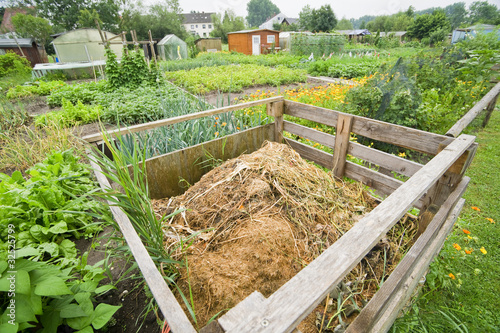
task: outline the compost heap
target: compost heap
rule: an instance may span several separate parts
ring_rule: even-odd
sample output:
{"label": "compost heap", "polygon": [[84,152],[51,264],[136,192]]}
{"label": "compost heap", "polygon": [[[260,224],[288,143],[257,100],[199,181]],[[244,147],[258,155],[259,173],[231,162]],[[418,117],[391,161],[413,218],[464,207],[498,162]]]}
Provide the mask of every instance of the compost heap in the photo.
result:
{"label": "compost heap", "polygon": [[[210,318],[222,311],[232,308],[255,290],[268,297],[339,238],[366,213],[373,209],[376,203],[360,183],[349,183],[340,181],[318,167],[303,160],[295,151],[285,144],[266,142],[263,148],[253,153],[229,160],[205,175],[183,195],[172,198],[153,201],[153,207],[158,215],[170,214],[179,209],[188,209],[169,220],[164,230],[166,246],[173,248],[178,245],[179,235],[186,237],[194,234],[193,243],[178,259],[187,261],[189,267],[182,270],[182,277],[176,282],[186,296],[192,291],[198,326],[203,327]],[[349,315],[374,294],[381,279],[391,271],[391,266],[399,261],[400,247],[406,230],[400,225],[399,229],[387,235],[345,279],[341,286],[343,298],[338,300],[339,294],[331,294],[327,301],[331,317],[337,310],[336,301],[347,306],[346,297],[350,297],[351,309],[343,309],[342,315]],[[337,325],[339,320],[329,320],[325,305],[320,305],[322,314],[313,312],[299,327],[303,332],[317,331],[318,325]]]}

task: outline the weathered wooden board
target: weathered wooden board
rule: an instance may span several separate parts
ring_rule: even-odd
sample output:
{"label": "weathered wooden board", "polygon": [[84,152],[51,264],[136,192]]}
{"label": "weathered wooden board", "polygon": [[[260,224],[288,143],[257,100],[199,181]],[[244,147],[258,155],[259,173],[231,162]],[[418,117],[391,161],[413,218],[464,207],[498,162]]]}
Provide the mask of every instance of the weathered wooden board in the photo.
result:
{"label": "weathered wooden board", "polygon": [[180,181],[182,179],[186,181],[190,184],[196,183],[205,173],[209,171],[210,162],[207,155],[211,155],[213,158],[225,160],[238,156],[244,153],[250,153],[260,149],[264,141],[274,141],[274,123],[250,129],[181,150],[148,159],[146,163],[147,176],[150,198],[156,199],[174,196],[178,195],[184,192],[183,185]]}
{"label": "weathered wooden board", "polygon": [[352,179],[359,181],[372,188],[377,190],[378,194],[383,196],[387,196],[393,193],[397,188],[404,183],[401,181],[368,168],[354,163],[347,160],[346,165],[345,176]]}
{"label": "weathered wooden board", "polygon": [[294,134],[333,149],[335,144],[335,136],[304,126],[287,121],[284,121],[284,131]]}
{"label": "weathered wooden board", "polygon": [[447,236],[450,232],[464,205],[465,201],[464,199],[460,199],[436,237],[428,247],[420,262],[416,266],[413,273],[408,276],[405,281],[402,282],[403,288],[393,295],[384,313],[373,326],[372,333],[384,333],[388,331],[396,319],[399,313],[407,303],[412,294],[407,292],[407,290],[414,290],[430,264],[442,247]]}
{"label": "weathered wooden board", "polygon": [[423,165],[397,156],[365,146],[354,142],[350,142],[348,150],[348,153],[353,156],[361,159],[367,162],[380,166],[396,172],[403,175],[410,177],[419,170]]}
{"label": "weathered wooden board", "polygon": [[[376,140],[396,145],[401,147],[419,151],[433,155],[437,154],[439,145],[440,144],[449,142],[449,138],[445,136],[418,130],[363,117],[354,116],[352,131],[353,133],[367,137]],[[337,126],[337,117],[341,114],[352,116],[341,112],[312,106],[296,102],[285,100],[285,114],[305,119],[335,127]]]}
{"label": "weathered wooden board", "polygon": [[342,278],[366,255],[380,239],[471,145],[476,137],[465,135],[461,135],[428,163],[364,218],[357,223],[342,237],[265,301],[263,305],[246,314],[238,325],[230,332],[288,332],[293,330],[322,300],[333,286],[339,283]]}
{"label": "weathered wooden board", "polygon": [[429,250],[432,242],[440,231],[448,216],[459,200],[465,191],[471,178],[465,177],[455,190],[441,207],[426,230],[418,239],[395,269],[370,301],[364,308],[352,324],[348,327],[347,332],[354,333],[358,333],[371,332],[372,326],[379,317],[383,316],[387,306],[394,295],[402,290],[407,289],[403,283],[409,275],[414,274],[415,267],[420,264],[427,250]]}
{"label": "weathered wooden board", "polygon": [[[192,325],[163,278],[140,239],[126,214],[112,202],[108,202],[109,206],[114,218],[134,257],[164,317],[174,332],[178,332],[195,333],[196,331]],[[89,156],[89,160],[92,167],[101,187],[105,191],[111,189],[110,183],[103,173],[99,165]]]}
{"label": "weathered wooden board", "polygon": [[302,103],[285,100],[285,114],[296,117],[312,121],[334,127],[337,125],[337,120],[339,112],[332,110],[318,107]]}
{"label": "weathered wooden board", "polygon": [[353,117],[349,115],[339,114],[337,126],[337,130],[333,158],[333,166],[332,171],[335,177],[342,178],[344,174],[347,154],[353,121]]}
{"label": "weathered wooden board", "polygon": [[297,141],[285,138],[285,142],[289,145],[303,158],[316,163],[320,165],[329,169],[333,168],[333,155],[327,153],[323,151]]}
{"label": "weathered wooden board", "polygon": [[[135,125],[124,128],[113,130],[106,132],[110,136],[114,136],[118,134],[125,134],[143,131],[186,121],[219,114],[250,107],[266,104],[268,103],[282,101],[284,97],[278,96],[265,99],[239,104],[224,107],[206,111],[199,112],[181,116],[159,120],[147,123]],[[101,140],[103,137],[103,133],[97,133],[83,137],[84,140],[88,142],[95,142]]]}
{"label": "weathered wooden board", "polygon": [[497,97],[500,92],[500,83],[498,83],[478,102],[457,122],[447,131],[446,135],[449,136],[455,137],[461,133],[477,116],[483,109],[487,107],[490,102]]}

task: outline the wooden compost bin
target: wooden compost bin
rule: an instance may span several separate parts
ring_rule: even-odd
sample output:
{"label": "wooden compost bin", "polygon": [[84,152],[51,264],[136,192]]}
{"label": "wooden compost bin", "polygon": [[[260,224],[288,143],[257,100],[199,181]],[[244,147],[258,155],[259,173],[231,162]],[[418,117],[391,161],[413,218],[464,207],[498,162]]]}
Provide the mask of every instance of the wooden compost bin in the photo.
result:
{"label": "wooden compost bin", "polygon": [[[287,143],[304,158],[330,169],[338,177],[345,176],[364,183],[386,197],[382,202],[318,257],[267,299],[258,290],[202,330],[202,332],[296,332],[296,327],[407,212],[412,207],[420,208],[419,229],[420,236],[383,285],[348,328],[346,332],[382,332],[387,331],[410,296],[435,255],[439,251],[464,204],[461,198],[470,179],[463,174],[472,160],[477,147],[474,136],[464,135],[454,138],[290,101],[284,100],[282,96],[206,111],[129,127],[121,132],[137,132],[189,120],[264,104],[275,119],[274,123],[244,131],[199,145],[146,160],[150,194],[153,199],[180,193],[177,183],[180,176],[194,184],[203,174],[193,164],[196,159],[204,156],[203,149],[210,152],[215,158],[227,159],[257,150],[265,140]],[[196,332],[153,262],[124,212],[114,206],[109,206],[161,310],[173,332]],[[434,156],[425,166],[348,140],[351,133]],[[337,136],[331,135],[284,120],[284,114],[335,127]],[[347,154],[402,175],[409,177],[405,182],[346,160]],[[283,130],[334,149],[333,155],[293,140],[283,138]],[[110,184],[96,163],[91,162],[102,188],[109,188]],[[102,138],[101,133],[84,138],[89,142],[98,143]]]}

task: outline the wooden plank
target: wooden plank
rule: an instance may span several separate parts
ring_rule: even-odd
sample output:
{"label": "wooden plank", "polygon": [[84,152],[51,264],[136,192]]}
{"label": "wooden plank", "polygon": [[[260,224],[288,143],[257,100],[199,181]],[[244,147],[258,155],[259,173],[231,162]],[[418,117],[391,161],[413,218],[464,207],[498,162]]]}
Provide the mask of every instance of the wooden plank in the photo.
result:
{"label": "wooden plank", "polygon": [[[135,125],[124,128],[108,131],[108,136],[115,136],[118,134],[127,134],[142,131],[186,121],[219,114],[241,109],[265,104],[273,102],[282,101],[284,97],[278,96],[261,100],[238,104],[215,109],[199,112],[181,116],[159,120],[147,123]],[[101,140],[103,137],[103,133],[97,133],[83,137],[84,140],[88,142],[93,142]]]}
{"label": "wooden plank", "polygon": [[415,268],[414,273],[410,274],[402,284],[406,287],[393,296],[390,301],[385,312],[373,326],[372,332],[381,333],[388,332],[401,310],[407,303],[412,294],[406,292],[406,290],[414,290],[432,261],[442,247],[447,236],[452,229],[464,205],[465,201],[464,199],[460,199],[438,234],[423,256],[421,261]]}
{"label": "wooden plank", "polygon": [[[354,123],[352,129],[353,133],[364,136],[368,138],[396,145],[402,147],[433,155],[437,154],[439,144],[450,142],[448,137],[402,126],[388,123],[364,117],[354,116]],[[336,127],[338,116],[342,114],[347,115],[346,113],[312,106],[301,103],[285,100],[285,114]]]}
{"label": "wooden plank", "polygon": [[255,291],[230,310],[224,315],[218,319],[219,324],[225,331],[229,331],[235,328],[241,320],[241,319],[246,313],[251,312],[253,308],[257,308],[263,305],[266,299],[260,292]]}
{"label": "wooden plank", "polygon": [[412,289],[406,289],[402,282],[413,272],[416,265],[418,264],[443,225],[450,212],[459,200],[465,191],[471,178],[464,178],[464,179],[441,207],[426,230],[418,239],[388,278],[373,297],[347,329],[346,333],[361,333],[370,332],[372,326],[379,317],[385,312],[387,304],[394,294],[404,289],[406,293],[411,293]]}
{"label": "wooden plank", "polygon": [[[192,325],[163,278],[135,230],[129,219],[122,209],[114,205],[113,201],[108,201],[109,207],[138,265],[164,317],[174,332],[180,332],[195,333],[196,331]],[[99,165],[98,165],[88,153],[91,166],[104,192],[112,188],[108,180],[104,175]]]}
{"label": "wooden plank", "polygon": [[285,142],[289,145],[303,158],[316,163],[326,168],[331,169],[333,165],[332,155],[327,153],[323,151],[297,141],[285,138]]}
{"label": "wooden plank", "polygon": [[319,123],[334,127],[337,125],[338,113],[340,112],[324,108],[314,106],[302,103],[285,100],[285,114]]}
{"label": "wooden plank", "polygon": [[494,110],[498,100],[499,94],[497,94],[490,102],[486,108],[487,112],[482,124],[483,129],[485,127],[486,127],[489,122],[491,116]]}
{"label": "wooden plank", "polygon": [[210,171],[210,167],[207,155],[211,155],[213,158],[224,161],[231,158],[239,156],[244,153],[251,153],[261,148],[264,141],[272,141],[274,138],[274,124],[268,124],[246,130],[230,135],[180,150],[151,158],[146,160],[146,168],[149,192],[150,198],[157,199],[175,196],[183,193],[185,189],[179,182],[182,178],[190,184],[196,183],[206,172]]}
{"label": "wooden plank", "polygon": [[347,153],[351,133],[351,129],[353,124],[353,117],[343,114],[339,114],[336,130],[336,136],[334,152],[333,157],[333,167],[332,171],[335,177],[342,178],[344,175]]}
{"label": "wooden plank", "polygon": [[477,116],[500,92],[500,83],[498,83],[478,102],[458,121],[447,131],[446,135],[448,136],[455,137],[459,135]]}
{"label": "wooden plank", "polygon": [[328,147],[333,149],[335,144],[335,136],[304,126],[287,121],[284,121],[284,131],[291,133]]}
{"label": "wooden plank", "polygon": [[353,156],[361,159],[367,162],[375,164],[379,166],[409,177],[410,177],[423,167],[423,165],[406,159],[359,144],[360,143],[350,142],[348,150],[348,153]]}
{"label": "wooden plank", "polygon": [[377,190],[378,194],[387,196],[391,194],[398,188],[403,184],[403,182],[392,177],[382,174],[378,172],[352,162],[348,161],[346,163],[345,176],[352,179],[359,181],[372,188]]}
{"label": "wooden plank", "polygon": [[[358,222],[343,236],[266,300],[264,306],[260,306],[245,314],[238,325],[230,332],[288,332],[292,330],[322,301],[331,288],[339,282],[373,247],[380,239],[407,211],[444,173],[474,141],[475,137],[467,135],[462,135],[456,139],[392,194],[366,216]],[[265,318],[267,326],[261,325]]]}
{"label": "wooden plank", "polygon": [[278,101],[280,102],[275,102],[267,104],[268,114],[274,117],[275,119],[274,123],[275,127],[275,138],[274,138],[276,142],[281,143],[283,142],[283,120],[284,106],[284,102],[282,101]]}

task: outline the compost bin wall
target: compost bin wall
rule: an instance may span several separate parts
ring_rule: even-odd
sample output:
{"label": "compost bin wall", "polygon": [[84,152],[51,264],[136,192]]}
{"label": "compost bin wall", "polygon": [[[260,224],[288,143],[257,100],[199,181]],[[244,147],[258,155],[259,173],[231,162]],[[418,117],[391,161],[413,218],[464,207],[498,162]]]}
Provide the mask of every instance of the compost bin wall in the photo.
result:
{"label": "compost bin wall", "polygon": [[211,169],[211,163],[210,159],[225,160],[239,156],[245,153],[252,153],[260,148],[265,140],[274,140],[274,124],[269,124],[240,132],[181,150],[155,157],[146,160],[146,167],[150,198],[157,199],[174,196],[181,194],[185,191],[185,182],[180,181],[185,179],[189,184],[193,184],[200,180],[203,175]]}

